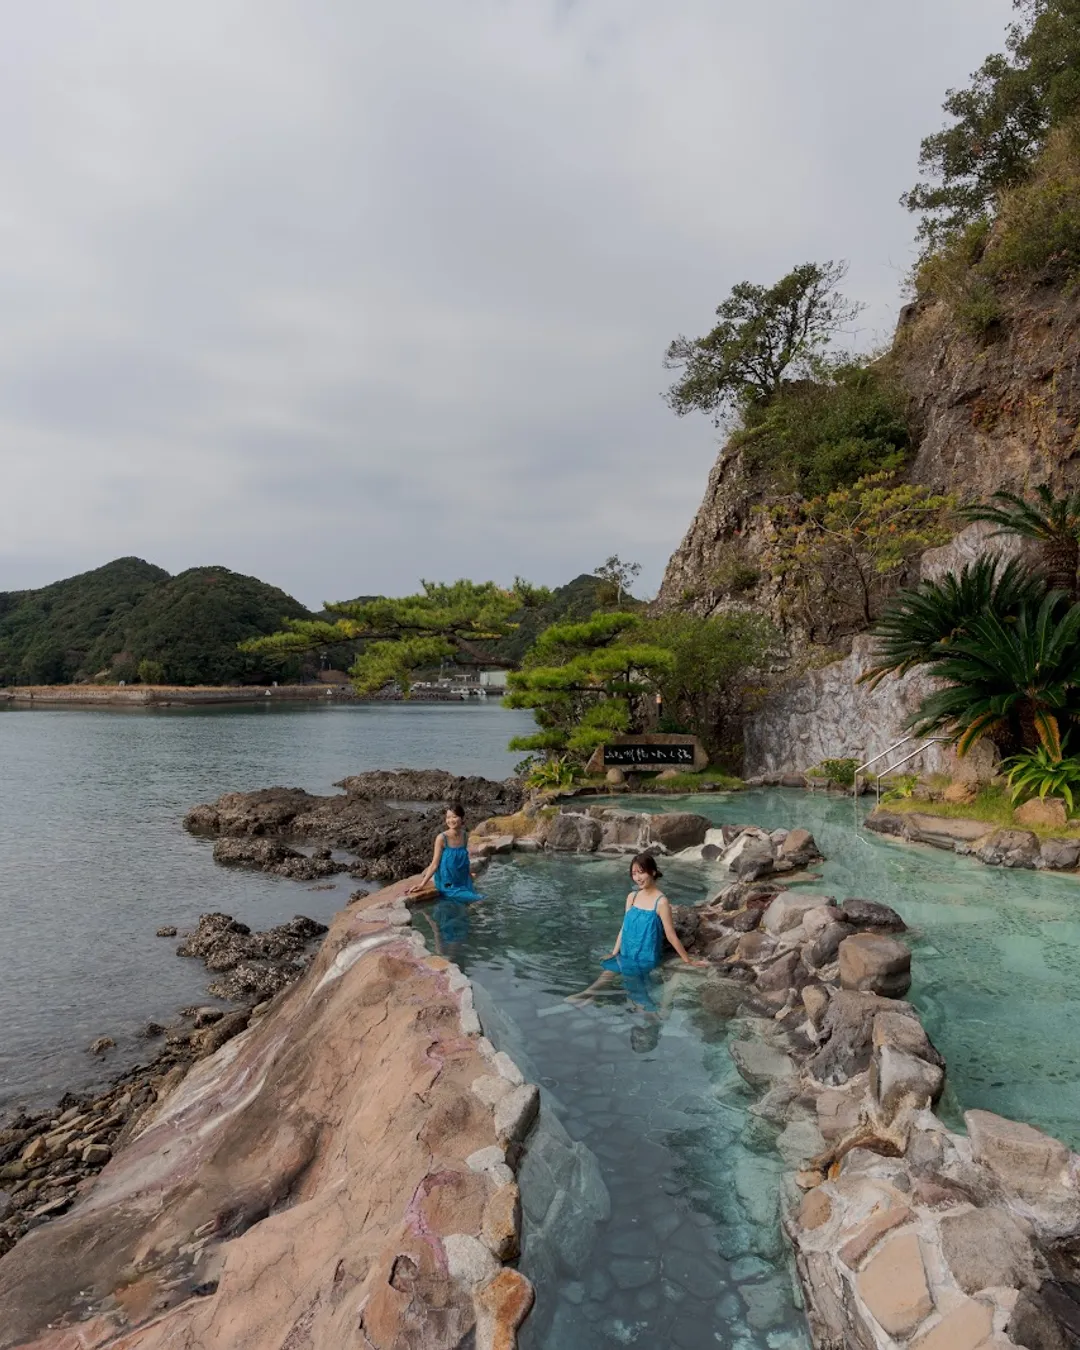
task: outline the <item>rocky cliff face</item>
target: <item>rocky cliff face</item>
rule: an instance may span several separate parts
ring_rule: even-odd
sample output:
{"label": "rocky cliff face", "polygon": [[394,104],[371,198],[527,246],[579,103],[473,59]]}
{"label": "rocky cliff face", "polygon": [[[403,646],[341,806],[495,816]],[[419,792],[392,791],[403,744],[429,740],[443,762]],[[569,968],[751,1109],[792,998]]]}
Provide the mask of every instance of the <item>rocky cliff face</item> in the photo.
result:
{"label": "rocky cliff face", "polygon": [[1017,490],[1044,481],[1058,488],[1076,483],[1080,474],[1080,298],[1045,287],[1015,296],[1000,336],[989,342],[957,332],[944,302],[910,305],[902,313],[892,356],[911,401],[920,445],[910,474],[915,481],[940,491],[955,491],[965,498],[984,497],[1001,487]]}
{"label": "rocky cliff face", "polygon": [[[954,492],[962,499],[984,498],[999,488],[1018,490],[1045,481],[1057,488],[1080,483],[1080,297],[1045,287],[1015,296],[1001,333],[988,342],[959,331],[945,302],[911,304],[903,310],[889,359],[907,396],[919,447],[908,473],[912,480],[937,492]],[[702,503],[687,533],[669,561],[658,598],[660,606],[710,613],[724,604],[717,579],[734,548],[752,565],[761,553],[764,526],[752,514],[758,495],[745,475],[740,452],[724,446],[711,472]],[[769,609],[774,590],[769,577],[763,576],[752,599]]]}
{"label": "rocky cliff face", "polygon": [[[904,308],[889,358],[907,396],[919,446],[907,476],[935,492],[954,492],[962,501],[985,498],[1001,487],[1020,492],[1045,481],[1058,490],[1080,484],[1080,297],[1047,287],[1015,295],[1001,330],[989,341],[959,331],[945,301],[921,302]],[[868,758],[903,736],[907,720],[931,686],[917,672],[904,681],[886,681],[874,694],[854,682],[871,663],[868,641],[856,638],[846,659],[800,674],[797,650],[791,672],[746,728],[746,774],[805,769],[828,757]],[[667,566],[657,605],[711,615],[734,603],[751,603],[777,618],[780,592],[777,580],[763,570],[753,589],[734,601],[721,584],[734,553],[749,566],[759,565],[768,525],[753,513],[757,498],[738,451],[725,446],[711,472],[702,505]],[[957,569],[990,547],[1010,557],[1021,552],[1018,540],[991,539],[989,526],[964,529],[947,547],[928,551],[908,581]],[[956,770],[957,765],[932,749],[919,767],[929,771]]]}
{"label": "rocky cliff face", "polygon": [[[864,635],[855,639],[848,657],[781,681],[744,728],[745,774],[798,773],[814,767],[826,758],[854,758],[865,764],[908,735],[908,722],[935,687],[935,681],[917,669],[900,678],[888,677],[873,689],[857,682],[873,665],[874,640]],[[1030,547],[1014,537],[995,537],[992,526],[979,522],[964,529],[945,547],[929,550],[922,556],[920,576],[934,578],[956,571],[983,552],[994,551],[1004,558],[1024,557]],[[903,772],[946,773],[955,778],[987,779],[995,772],[989,746],[976,747],[962,762],[945,746],[928,744],[924,752],[904,767]],[[918,743],[913,742],[875,766],[875,773],[895,764]]]}

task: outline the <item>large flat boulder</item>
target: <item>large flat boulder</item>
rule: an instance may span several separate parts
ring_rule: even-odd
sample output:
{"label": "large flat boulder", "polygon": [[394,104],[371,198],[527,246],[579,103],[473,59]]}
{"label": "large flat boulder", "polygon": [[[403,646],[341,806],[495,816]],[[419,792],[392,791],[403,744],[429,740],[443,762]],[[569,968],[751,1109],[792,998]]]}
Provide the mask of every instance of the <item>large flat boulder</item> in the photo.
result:
{"label": "large flat boulder", "polygon": [[712,823],[704,816],[686,812],[650,814],[647,819],[647,839],[649,844],[662,846],[668,853],[676,853],[683,849],[703,845]]}
{"label": "large flat boulder", "polygon": [[840,981],[842,989],[874,993],[886,997],[901,997],[911,985],[911,952],[904,944],[893,937],[872,933],[858,933],[844,939],[839,945]]}
{"label": "large flat boulder", "polygon": [[590,853],[596,851],[600,844],[603,833],[603,827],[600,821],[588,816],[568,813],[560,813],[554,817],[550,824],[547,836],[547,847],[553,851]]}
{"label": "large flat boulder", "polygon": [[767,932],[773,935],[778,935],[800,926],[803,922],[805,916],[827,905],[829,898],[818,894],[791,891],[781,893],[772,900],[761,919],[761,926]]}
{"label": "large flat boulder", "polygon": [[985,1207],[944,1216],[939,1223],[942,1251],[949,1268],[961,1289],[970,1294],[992,1286],[1031,1287],[1037,1284],[1037,1261],[1028,1229],[1003,1208]]}
{"label": "large flat boulder", "polygon": [[1023,1198],[1036,1200],[1051,1190],[1071,1189],[1069,1179],[1070,1152],[1064,1144],[1031,1125],[1010,1120],[982,1110],[973,1110],[964,1114],[974,1161],[984,1166],[994,1175],[1005,1190]]}

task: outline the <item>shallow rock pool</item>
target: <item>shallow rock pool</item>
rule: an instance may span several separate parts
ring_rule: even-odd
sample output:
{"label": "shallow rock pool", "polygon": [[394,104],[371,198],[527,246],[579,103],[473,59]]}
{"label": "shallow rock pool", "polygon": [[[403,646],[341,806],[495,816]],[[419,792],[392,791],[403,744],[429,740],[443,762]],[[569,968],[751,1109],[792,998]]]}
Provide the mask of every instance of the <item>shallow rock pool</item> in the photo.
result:
{"label": "shallow rock pool", "polygon": [[[634,1011],[620,990],[582,1006],[564,1000],[591,983],[616,936],[629,883],[627,858],[517,857],[496,860],[481,884],[488,899],[461,920],[442,923],[437,945],[472,976],[484,1029],[543,1090],[544,1111],[521,1170],[525,1217],[522,1268],[537,1283],[538,1307],[522,1332],[522,1350],[592,1350],[615,1345],[804,1350],[809,1344],[778,1221],[784,1153],[794,1162],[798,1143],[755,1114],[756,1095],[737,1073],[727,1047],[734,1039],[759,1037],[768,1024],[734,1017],[709,991],[710,976],[671,966],[656,993],[659,1015]],[[1080,1142],[1080,996],[1074,971],[1080,940],[1080,886],[1074,878],[994,869],[942,852],[894,843],[857,828],[863,810],[848,800],[772,791],[670,799],[618,799],[621,807],[696,811],[720,822],[810,828],[828,858],[811,887],[842,899],[853,894],[890,903],[908,920],[915,957],[912,999],[949,1065],[943,1113],[955,1126],[962,1110],[977,1106],[1037,1124],[1076,1147]],[[696,903],[726,880],[715,866],[667,858],[663,886],[674,903]],[[430,910],[418,923],[428,935],[441,926]]]}
{"label": "shallow rock pool", "polygon": [[[809,1343],[795,1295],[777,1209],[782,1162],[777,1149],[778,1129],[752,1114],[756,1094],[743,1083],[727,1050],[728,1038],[754,1033],[752,1024],[710,1009],[705,972],[670,969],[656,989],[657,1014],[634,1012],[620,990],[582,1007],[566,1003],[566,996],[590,985],[617,934],[629,885],[627,859],[521,858],[494,864],[481,883],[488,900],[470,909],[468,920],[443,922],[438,946],[472,976],[484,1031],[543,1089],[543,1112],[520,1172],[525,1223],[522,1268],[537,1285],[538,1305],[522,1332],[521,1350],[591,1350],[614,1345],[745,1350],[805,1350]],[[675,862],[665,868],[664,886],[674,904],[699,900],[708,869]],[[429,913],[414,920],[430,939],[440,916]]]}

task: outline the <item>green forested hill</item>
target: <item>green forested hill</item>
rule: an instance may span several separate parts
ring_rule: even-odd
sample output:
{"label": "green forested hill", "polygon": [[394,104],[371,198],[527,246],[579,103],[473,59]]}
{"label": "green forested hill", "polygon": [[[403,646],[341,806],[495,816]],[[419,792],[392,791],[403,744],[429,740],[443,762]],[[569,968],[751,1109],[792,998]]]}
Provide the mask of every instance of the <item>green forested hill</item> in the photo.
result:
{"label": "green forested hill", "polygon": [[156,681],[180,684],[244,682],[286,678],[293,672],[237,650],[238,641],[277,630],[285,617],[310,617],[308,611],[284,591],[222,567],[199,567],[172,577],[162,569],[135,558],[125,558],[35,591],[0,592],[0,684],[59,683],[92,678],[104,672],[110,679],[135,679],[141,661],[157,663]]}
{"label": "green forested hill", "polygon": [[143,597],[170,575],[164,570],[135,557],[118,559],[104,566],[36,590],[0,592],[0,684],[66,682],[85,670],[90,652],[108,629],[120,626]]}

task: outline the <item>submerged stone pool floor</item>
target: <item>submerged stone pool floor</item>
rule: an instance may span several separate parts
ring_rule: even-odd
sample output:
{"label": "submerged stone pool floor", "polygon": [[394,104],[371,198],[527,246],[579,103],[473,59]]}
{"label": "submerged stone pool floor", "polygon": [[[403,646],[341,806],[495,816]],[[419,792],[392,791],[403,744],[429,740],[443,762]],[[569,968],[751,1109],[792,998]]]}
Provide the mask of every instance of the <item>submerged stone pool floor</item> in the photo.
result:
{"label": "submerged stone pool floor", "polygon": [[[445,924],[438,944],[472,976],[484,1029],[542,1089],[544,1110],[521,1171],[525,1219],[522,1269],[537,1283],[537,1308],[522,1332],[522,1350],[592,1350],[617,1345],[803,1350],[809,1345],[779,1224],[783,1137],[753,1111],[756,1095],[739,1077],[727,1048],[728,1041],[758,1034],[761,1022],[727,1017],[708,995],[709,975],[676,967],[665,972],[660,1020],[633,1011],[620,991],[581,1007],[564,1001],[591,982],[617,934],[628,883],[628,859],[519,856],[495,862],[481,883],[488,900],[470,910],[467,924]],[[1080,941],[1080,884],[1067,877],[999,871],[946,853],[900,845],[858,830],[852,801],[773,791],[671,799],[618,799],[629,809],[697,811],[718,822],[809,828],[828,859],[812,889],[881,900],[899,910],[911,927],[915,978],[911,997],[949,1066],[949,1086],[942,1113],[955,1125],[960,1109],[980,1107],[1040,1125],[1075,1146],[1080,1134],[1080,1004],[1072,971]],[[694,903],[713,893],[726,877],[713,866],[668,859],[663,886],[674,903]],[[415,921],[430,935],[431,912]]]}

